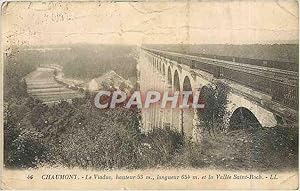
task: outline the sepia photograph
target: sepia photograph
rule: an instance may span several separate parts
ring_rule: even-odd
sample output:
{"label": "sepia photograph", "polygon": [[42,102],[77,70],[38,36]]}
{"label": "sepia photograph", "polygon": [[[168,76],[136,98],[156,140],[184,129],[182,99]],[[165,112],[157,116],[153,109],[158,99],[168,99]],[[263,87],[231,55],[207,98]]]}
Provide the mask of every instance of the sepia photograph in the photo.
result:
{"label": "sepia photograph", "polygon": [[256,0],[168,1],[47,1],[1,1],[1,121],[1,189],[51,190],[96,189],[133,190],[142,189],[168,190],[185,189],[298,189],[299,115],[299,1],[287,0]]}

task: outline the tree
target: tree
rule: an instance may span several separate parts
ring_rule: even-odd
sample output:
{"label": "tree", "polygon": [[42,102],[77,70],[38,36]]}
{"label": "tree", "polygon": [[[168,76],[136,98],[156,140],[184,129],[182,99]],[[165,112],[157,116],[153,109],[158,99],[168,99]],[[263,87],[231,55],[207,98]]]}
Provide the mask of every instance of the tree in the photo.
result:
{"label": "tree", "polygon": [[205,88],[200,93],[205,105],[205,109],[198,109],[197,112],[198,117],[200,121],[204,126],[203,128],[209,132],[209,133],[213,133],[217,130],[223,130],[226,126],[227,107],[228,99],[229,87],[225,84],[221,82],[217,82],[217,83],[209,85]]}

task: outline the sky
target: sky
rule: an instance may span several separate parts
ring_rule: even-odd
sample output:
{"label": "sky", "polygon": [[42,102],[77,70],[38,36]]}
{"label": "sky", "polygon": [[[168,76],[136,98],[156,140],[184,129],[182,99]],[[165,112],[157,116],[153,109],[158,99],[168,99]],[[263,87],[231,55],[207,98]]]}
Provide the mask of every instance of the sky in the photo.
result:
{"label": "sky", "polygon": [[229,1],[175,2],[97,2],[18,2],[3,3],[1,11],[2,41],[4,46],[17,45],[40,45],[84,43],[107,44],[179,44],[242,44],[294,42],[298,42],[298,3],[294,1],[274,1],[270,0],[258,1],[233,1]]}

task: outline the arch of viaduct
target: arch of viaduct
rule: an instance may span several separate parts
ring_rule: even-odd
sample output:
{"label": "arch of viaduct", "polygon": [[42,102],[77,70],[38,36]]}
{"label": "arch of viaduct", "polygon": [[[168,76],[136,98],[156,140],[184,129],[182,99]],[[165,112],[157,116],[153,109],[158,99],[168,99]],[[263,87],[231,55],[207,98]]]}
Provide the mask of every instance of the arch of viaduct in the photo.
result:
{"label": "arch of viaduct", "polygon": [[[173,60],[150,53],[146,51],[142,51],[140,58],[138,69],[140,78],[140,90],[143,91],[151,90],[168,91],[182,91],[184,90],[200,91],[209,84],[216,82],[216,80],[213,75],[199,70],[192,69],[190,66],[181,64]],[[195,110],[193,109],[184,110],[180,109],[168,109],[162,110],[157,105],[150,111],[143,112],[143,125],[146,132],[156,127],[169,127],[181,132],[190,137],[194,137],[197,131],[195,127],[199,125],[199,120]],[[253,114],[262,127],[272,127],[277,125],[277,121],[276,116],[270,111],[257,104],[256,102],[238,93],[231,91],[228,96],[229,101],[227,106],[228,114],[228,122],[234,114],[238,112],[241,108]]]}

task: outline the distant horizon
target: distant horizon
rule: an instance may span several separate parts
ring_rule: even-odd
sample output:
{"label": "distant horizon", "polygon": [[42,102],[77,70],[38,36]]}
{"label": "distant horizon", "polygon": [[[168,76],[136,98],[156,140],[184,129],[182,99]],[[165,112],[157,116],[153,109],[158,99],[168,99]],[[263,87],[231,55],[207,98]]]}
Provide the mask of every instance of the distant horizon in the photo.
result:
{"label": "distant horizon", "polygon": [[53,51],[54,52],[62,52],[66,53],[74,50],[78,53],[89,52],[93,54],[98,54],[102,53],[106,51],[117,53],[116,51],[121,51],[126,50],[132,52],[141,48],[146,48],[155,49],[173,52],[185,53],[189,53],[192,55],[203,54],[212,55],[229,56],[233,56],[241,58],[246,58],[266,60],[271,60],[283,62],[289,62],[298,63],[299,51],[299,44],[143,44],[140,46],[136,45],[122,44],[110,44],[82,43],[64,44],[46,45],[38,45],[30,46],[26,45],[20,46],[14,46],[7,50],[8,55],[15,49],[24,52],[32,53],[37,52],[43,52],[45,53]]}

